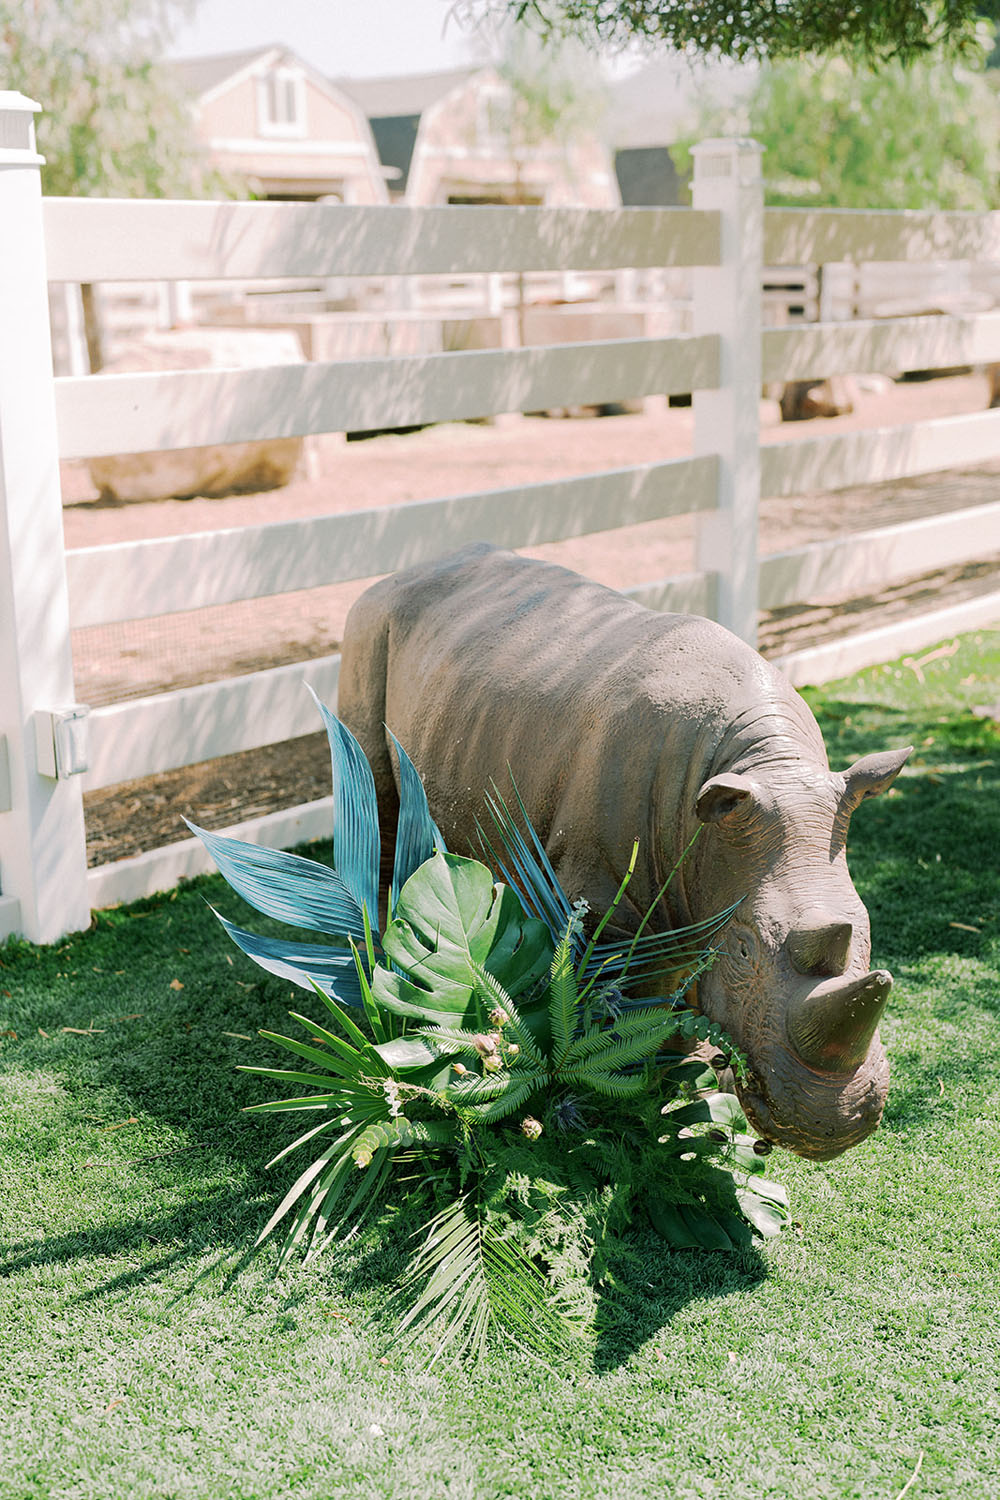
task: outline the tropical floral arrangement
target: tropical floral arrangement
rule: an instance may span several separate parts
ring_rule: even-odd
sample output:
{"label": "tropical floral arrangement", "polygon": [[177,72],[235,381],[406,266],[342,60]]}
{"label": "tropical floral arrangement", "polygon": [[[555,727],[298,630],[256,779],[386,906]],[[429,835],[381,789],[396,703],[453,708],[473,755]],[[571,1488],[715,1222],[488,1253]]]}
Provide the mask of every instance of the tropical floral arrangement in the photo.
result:
{"label": "tropical floral arrangement", "polygon": [[[595,915],[567,899],[514,787],[510,805],[496,787],[484,798],[492,828],[480,831],[484,861],[449,853],[431,818],[419,775],[397,740],[400,810],[385,922],[379,912],[380,835],[373,777],[357,740],[319,703],[331,747],[334,793],[333,867],[196,829],[232,887],[259,912],[329,937],[325,945],[256,935],[219,916],[230,936],[260,966],[311,991],[323,1008],[323,1022],[292,1012],[310,1040],[260,1033],[299,1060],[295,1069],[249,1068],[295,1089],[295,1095],[250,1107],[259,1112],[306,1110],[310,1126],[269,1164],[310,1145],[313,1157],[274,1211],[257,1243],[284,1224],[281,1264],[301,1248],[308,1259],[347,1240],[391,1199],[423,1217],[418,1246],[389,1306],[394,1341],[429,1340],[434,1355],[480,1356],[494,1337],[512,1338],[548,1357],[578,1349],[593,1321],[596,1291],[628,1257],[629,1235],[642,1223],[676,1248],[728,1250],[777,1233],[788,1217],[785,1191],[762,1174],[767,1145],[753,1139],[735,1096],[718,1091],[714,1068],[685,1054],[699,1041],[712,1044],[738,1073],[743,1062],[731,1039],[683,1002],[690,983],[714,958],[710,940],[731,915],[669,934],[647,931],[648,919],[625,941],[606,936],[633,872],[635,855],[609,911]],[[667,997],[634,998],[665,972],[679,977]]]}

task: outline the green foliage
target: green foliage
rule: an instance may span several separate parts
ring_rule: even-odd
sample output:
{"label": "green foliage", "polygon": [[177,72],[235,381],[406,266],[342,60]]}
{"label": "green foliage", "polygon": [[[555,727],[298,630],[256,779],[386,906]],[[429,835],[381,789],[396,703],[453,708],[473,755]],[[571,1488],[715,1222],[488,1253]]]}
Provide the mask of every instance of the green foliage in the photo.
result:
{"label": "green foliage", "polygon": [[[267,857],[203,834],[236,888],[262,910],[327,929],[343,920],[354,963],[360,1013],[357,1022],[324,983],[312,984],[337,1029],[292,1013],[310,1035],[308,1043],[268,1031],[261,1034],[316,1070],[247,1068],[258,1075],[318,1091],[252,1106],[262,1112],[308,1111],[310,1126],[274,1160],[310,1143],[318,1153],[288,1190],[264,1227],[258,1244],[287,1219],[280,1264],[301,1248],[307,1259],[355,1235],[394,1184],[397,1161],[420,1161],[403,1204],[430,1201],[433,1213],[398,1293],[397,1338],[436,1340],[434,1358],[480,1356],[492,1338],[515,1338],[546,1358],[568,1351],[588,1325],[583,1286],[600,1279],[609,1235],[624,1243],[636,1215],[674,1246],[731,1250],[779,1230],[787,1213],[783,1190],[759,1180],[761,1167],[737,1102],[716,1092],[713,1070],[662,1053],[665,1044],[696,1038],[724,1046],[738,1071],[743,1063],[730,1037],[682,1006],[686,986],[715,957],[691,931],[669,934],[661,953],[688,957],[687,975],[667,998],[626,1000],[633,961],[647,978],[658,935],[635,936],[602,942],[634,873],[637,845],[614,901],[587,938],[585,902],[571,908],[525,814],[526,840],[495,793],[496,836],[524,879],[536,916],[483,863],[436,850],[411,873],[399,892],[377,950],[368,915],[378,851],[369,834],[377,816],[361,749],[327,710],[341,818],[349,823],[350,838],[334,836],[335,871],[307,861]],[[353,939],[361,911],[365,950]],[[226,923],[252,957],[254,944]]]}
{"label": "green foliage", "polygon": [[524,154],[541,145],[556,142],[566,146],[581,133],[600,135],[608,105],[608,89],[596,60],[589,51],[569,38],[560,44],[547,44],[528,28],[507,26],[502,35],[497,71],[510,90],[510,112],[499,122],[510,153],[519,164]]}
{"label": "green foliage", "polygon": [[732,108],[708,107],[691,137],[672,148],[679,170],[690,170],[690,148],[697,139],[715,135],[748,134],[762,144],[765,200],[770,205],[808,208],[990,210],[1000,202],[1000,100],[981,47],[960,63],[937,52],[907,66],[895,61],[874,70],[837,56],[823,61],[783,61],[763,68],[748,99]]}
{"label": "green foliage", "polygon": [[703,0],[695,6],[683,0],[458,0],[454,10],[465,20],[478,24],[486,17],[523,23],[547,37],[568,35],[620,49],[635,45],[693,51],[736,58],[797,56],[832,53],[854,55],[876,65],[893,58],[908,63],[941,46],[956,54],[973,45],[980,17],[998,17],[996,0],[891,0],[846,0],[846,4],[823,0],[785,0],[780,6],[765,0],[748,0],[736,7],[727,0]]}
{"label": "green foliage", "polygon": [[6,88],[19,89],[42,106],[37,121],[38,149],[46,158],[42,173],[44,192],[55,195],[173,197],[203,196],[227,186],[202,158],[186,105],[159,62],[177,23],[195,8],[192,0],[0,0],[0,68]]}
{"label": "green foliage", "polygon": [[525,915],[514,892],[505,885],[496,886],[491,872],[476,861],[438,852],[413,875],[402,888],[394,916],[383,937],[384,954],[394,968],[377,966],[371,983],[378,1004],[398,1015],[416,1017],[428,1024],[479,1023],[481,1006],[477,968],[503,972],[515,995],[531,988],[546,971],[550,950],[544,924]]}
{"label": "green foliage", "polygon": [[988,210],[1000,203],[1000,101],[987,75],[936,57],[907,68],[896,62],[878,71],[854,70],[840,58],[816,67],[791,62],[765,70],[750,104],[749,132],[764,146],[765,193],[768,203],[802,207],[833,206],[849,208]]}

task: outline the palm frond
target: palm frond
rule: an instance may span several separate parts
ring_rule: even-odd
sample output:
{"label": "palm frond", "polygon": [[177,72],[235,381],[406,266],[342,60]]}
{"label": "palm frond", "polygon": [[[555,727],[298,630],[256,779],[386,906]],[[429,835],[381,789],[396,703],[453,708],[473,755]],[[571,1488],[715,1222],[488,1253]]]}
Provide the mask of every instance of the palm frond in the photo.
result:
{"label": "palm frond", "polygon": [[477,824],[481,844],[492,856],[495,868],[503,872],[506,880],[520,890],[522,900],[529,913],[546,924],[554,944],[572,915],[572,909],[526,811],[511,775],[514,793],[528,833],[530,844],[524,838],[499,789],[491,782],[491,791],[486,797],[486,804],[511,866],[511,872],[507,871],[499,859],[483,829]]}
{"label": "palm frond", "polygon": [[426,1237],[406,1273],[395,1304],[400,1307],[413,1299],[397,1326],[394,1344],[408,1345],[418,1338],[433,1337],[436,1342],[430,1365],[444,1356],[458,1361],[469,1355],[482,1358],[491,1335],[521,1343],[546,1358],[563,1358],[572,1351],[576,1330],[554,1305],[548,1283],[533,1262],[485,1221],[477,1201],[468,1195],[446,1206],[426,1227]]}
{"label": "palm frond", "polygon": [[378,896],[380,849],[379,823],[374,781],[368,760],[356,738],[309,687],[326,729],[331,756],[334,808],[333,830],[334,868],[350,891],[359,908],[365,908],[374,931],[379,929]]}
{"label": "palm frond", "polygon": [[[321,1184],[339,1164],[346,1166],[351,1164],[350,1148],[357,1131],[349,1128],[333,1142],[327,1145],[323,1152],[303,1171],[288,1190],[261,1231],[256,1242],[258,1246],[266,1240],[280,1221],[308,1190],[312,1189],[312,1197],[319,1189],[316,1183]],[[321,1192],[325,1193],[327,1189],[323,1187]]]}
{"label": "palm frond", "polygon": [[[351,1158],[350,1170],[345,1169],[318,1204],[310,1207],[310,1241],[306,1259],[313,1260],[336,1240],[345,1240],[356,1234],[372,1211],[388,1181],[392,1160],[392,1152],[381,1148],[375,1154],[370,1165],[360,1170]],[[296,1245],[287,1243],[282,1249],[281,1264],[285,1261]],[[353,1180],[356,1190],[341,1208],[341,1200]]]}
{"label": "palm frond", "polygon": [[264,970],[309,990],[316,988],[338,997],[343,1003],[358,1006],[361,1002],[354,960],[349,950],[331,946],[264,937],[241,928],[210,906],[214,914],[230,937],[243,952]]}
{"label": "palm frond", "polygon": [[305,857],[223,836],[201,828],[187,820],[189,827],[202,841],[230,885],[251,905],[264,914],[296,926],[326,933],[363,939],[364,927],[361,906],[345,881],[336,871]]}
{"label": "palm frond", "polygon": [[422,781],[410,758],[391,731],[387,731],[396,752],[399,771],[399,810],[389,911],[389,916],[393,915],[399,892],[409,878],[436,851],[447,852],[445,842],[430,814]]}

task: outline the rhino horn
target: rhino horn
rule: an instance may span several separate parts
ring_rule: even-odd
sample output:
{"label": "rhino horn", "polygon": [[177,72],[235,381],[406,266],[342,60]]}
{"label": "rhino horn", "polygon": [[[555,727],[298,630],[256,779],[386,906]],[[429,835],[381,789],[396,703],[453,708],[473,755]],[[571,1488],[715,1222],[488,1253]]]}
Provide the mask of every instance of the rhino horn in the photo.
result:
{"label": "rhino horn", "polygon": [[882,793],[890,787],[912,751],[912,746],[897,750],[870,754],[853,763],[843,774],[845,785],[844,801],[848,812],[852,813],[862,800]]}
{"label": "rhino horn", "polygon": [[807,923],[789,933],[786,942],[789,956],[796,970],[801,974],[821,976],[838,976],[844,973],[848,965],[853,934],[853,925],[849,922],[824,919],[823,914],[817,913]]}
{"label": "rhino horn", "polygon": [[810,1066],[824,1072],[845,1073],[853,1071],[865,1058],[887,1002],[893,979],[887,971],[877,970],[846,983],[838,979],[825,982],[814,988],[789,1016],[787,1027],[789,1039],[797,1055]]}

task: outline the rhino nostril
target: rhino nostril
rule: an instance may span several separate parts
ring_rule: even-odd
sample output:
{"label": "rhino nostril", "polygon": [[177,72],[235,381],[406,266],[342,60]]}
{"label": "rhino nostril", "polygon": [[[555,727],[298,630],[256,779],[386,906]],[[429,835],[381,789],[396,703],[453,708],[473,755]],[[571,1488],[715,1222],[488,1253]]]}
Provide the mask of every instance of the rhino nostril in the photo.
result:
{"label": "rhino nostril", "polygon": [[848,965],[854,928],[850,922],[825,922],[796,929],[790,932],[786,940],[787,951],[796,970],[804,975],[835,976],[845,973]]}

